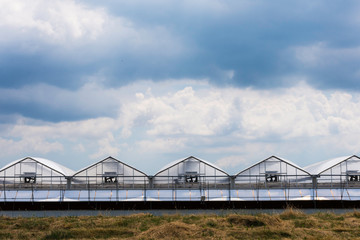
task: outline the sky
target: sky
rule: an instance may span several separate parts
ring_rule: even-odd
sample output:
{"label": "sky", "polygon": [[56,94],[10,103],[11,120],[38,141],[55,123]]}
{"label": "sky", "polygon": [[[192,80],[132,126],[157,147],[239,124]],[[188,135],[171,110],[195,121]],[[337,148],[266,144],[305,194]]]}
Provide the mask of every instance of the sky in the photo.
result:
{"label": "sky", "polygon": [[175,160],[193,156],[209,161],[234,175],[247,167],[273,155],[287,159],[302,167],[322,160],[359,153],[360,115],[360,1],[246,0],[122,0],[118,1],[70,0],[0,0],[0,165],[29,156],[47,158],[75,170],[80,169],[110,156],[114,157],[150,175],[154,174],[165,165]]}

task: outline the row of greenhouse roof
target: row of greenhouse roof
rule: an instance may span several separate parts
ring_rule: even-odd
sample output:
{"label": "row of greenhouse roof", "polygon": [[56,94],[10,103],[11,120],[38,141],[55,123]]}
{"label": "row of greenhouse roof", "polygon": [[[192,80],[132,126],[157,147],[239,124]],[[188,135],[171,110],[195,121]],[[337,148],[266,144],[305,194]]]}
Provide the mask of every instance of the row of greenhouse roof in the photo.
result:
{"label": "row of greenhouse roof", "polygon": [[[27,157],[12,162],[0,169],[0,177],[5,177],[29,175],[34,174],[43,176],[63,176],[67,177],[84,176],[104,176],[109,175],[109,181],[111,181],[111,176],[141,176],[152,177],[137,169],[127,164],[112,157],[109,157],[82,169],[76,172],[66,167],[47,159],[34,157]],[[253,165],[239,172],[234,176],[245,175],[249,176],[254,175],[262,175],[266,174],[270,176],[283,175],[291,176],[300,175],[310,175],[315,176],[323,174],[342,175],[347,174],[360,175],[360,158],[354,154],[353,156],[341,157],[320,162],[302,168],[288,160],[276,156],[272,156]],[[220,168],[204,160],[191,156],[190,157],[172,162],[164,167],[155,174],[154,177],[163,175],[170,176],[188,176],[192,177],[201,176],[231,176]]]}

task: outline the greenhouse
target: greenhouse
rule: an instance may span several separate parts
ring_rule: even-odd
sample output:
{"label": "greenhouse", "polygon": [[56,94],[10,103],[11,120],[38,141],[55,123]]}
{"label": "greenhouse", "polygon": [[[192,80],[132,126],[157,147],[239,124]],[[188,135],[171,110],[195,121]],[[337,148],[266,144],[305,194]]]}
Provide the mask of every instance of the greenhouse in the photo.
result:
{"label": "greenhouse", "polygon": [[81,208],[83,203],[104,203],[106,207],[111,203],[124,203],[142,204],[149,203],[148,207],[157,202],[178,203],[188,203],[197,202],[201,204],[208,202],[230,203],[240,206],[242,202],[262,203],[269,202],[305,202],[329,200],[336,201],[348,201],[352,202],[360,201],[360,158],[354,155],[324,161],[302,168],[292,162],[276,156],[272,156],[249,167],[235,175],[230,175],[218,167],[206,161],[192,156],[172,162],[164,167],[153,176],[148,176],[143,172],[112,157],[106,158],[76,172],[52,161],[42,158],[28,157],[14,161],[0,169],[0,203],[3,203],[0,207],[5,207],[5,203],[24,203],[28,202],[37,203],[79,203]]}
{"label": "greenhouse", "polygon": [[210,163],[191,156],[190,157],[183,159],[175,161],[167,165],[163,168],[157,173],[155,175],[152,180],[153,186],[155,188],[197,188],[201,187],[212,188],[221,187],[229,184],[229,175],[224,171]]}
{"label": "greenhouse", "polygon": [[316,190],[316,194],[318,198],[330,200],[360,200],[360,158],[354,154],[353,156],[349,156],[336,158],[316,163],[308,166],[304,168],[313,175],[316,180],[316,186],[314,187]]}
{"label": "greenhouse", "polygon": [[268,158],[257,163],[235,175],[235,188],[273,188],[296,187],[312,187],[311,182],[312,184],[311,176],[308,172],[290,161],[274,156]]}
{"label": "greenhouse", "polygon": [[234,178],[233,188],[231,191],[231,197],[232,201],[270,201],[275,200],[279,201],[300,200],[309,200],[313,199],[313,191],[311,190],[313,186],[311,175],[303,169],[290,161],[274,156],[268,158],[257,163],[235,175]]}
{"label": "greenhouse", "polygon": [[161,169],[155,176],[151,177],[151,189],[147,191],[147,200],[178,201],[212,201],[219,200],[223,201],[229,199],[230,176],[224,171],[209,162],[190,156],[190,157],[172,162]]}
{"label": "greenhouse", "polygon": [[146,188],[149,182],[146,174],[112,157],[109,157],[105,159],[100,161],[77,172],[72,176],[71,181],[71,189],[83,189],[94,188],[98,189],[102,188],[106,189],[113,188],[117,189],[122,188],[130,189],[139,188],[141,189]]}
{"label": "greenhouse", "polygon": [[322,188],[325,187],[332,187],[330,188],[338,187],[341,185],[346,185],[346,187],[360,187],[360,158],[355,155],[352,156],[341,157],[323,161],[311,165],[304,168],[312,174],[318,176],[317,181],[318,187]]}
{"label": "greenhouse", "polygon": [[59,164],[47,159],[39,158],[26,157],[26,158],[14,161],[4,167],[0,169],[0,178],[5,189],[41,188],[50,189],[64,189],[70,184],[69,180],[69,176],[73,176],[74,171],[67,168]]}
{"label": "greenhouse", "polygon": [[144,201],[145,192],[143,191],[148,187],[149,181],[146,174],[112,157],[108,157],[96,163],[82,169],[75,173],[71,178],[71,186],[63,194],[65,201],[107,202],[130,201]]}

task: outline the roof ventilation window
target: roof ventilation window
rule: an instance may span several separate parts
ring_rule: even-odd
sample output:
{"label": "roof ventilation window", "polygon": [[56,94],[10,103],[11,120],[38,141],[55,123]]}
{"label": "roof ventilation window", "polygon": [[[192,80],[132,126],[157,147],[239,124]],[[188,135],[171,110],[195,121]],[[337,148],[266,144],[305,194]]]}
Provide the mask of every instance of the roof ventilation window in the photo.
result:
{"label": "roof ventilation window", "polygon": [[266,182],[279,182],[280,180],[280,176],[278,172],[279,171],[266,171],[265,174],[265,178]]}
{"label": "roof ventilation window", "polygon": [[185,173],[185,181],[187,182],[194,183],[198,182],[198,173],[195,171],[193,171],[189,172],[191,171]]}
{"label": "roof ventilation window", "polygon": [[359,171],[353,170],[348,171],[346,172],[347,178],[349,182],[355,182],[360,181],[360,175]]}
{"label": "roof ventilation window", "polygon": [[117,179],[117,173],[115,172],[105,172],[103,175],[103,179],[104,183],[114,183],[118,182]]}
{"label": "roof ventilation window", "polygon": [[24,182],[25,183],[36,183],[36,173],[34,172],[24,172],[23,176]]}

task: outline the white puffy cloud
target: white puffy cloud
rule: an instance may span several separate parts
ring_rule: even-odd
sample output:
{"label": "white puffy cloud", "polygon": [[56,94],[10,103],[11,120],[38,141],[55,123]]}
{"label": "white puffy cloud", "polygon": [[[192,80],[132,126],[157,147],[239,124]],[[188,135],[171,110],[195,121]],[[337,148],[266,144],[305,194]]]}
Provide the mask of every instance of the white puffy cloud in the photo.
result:
{"label": "white puffy cloud", "polygon": [[[238,164],[244,164],[255,159],[260,160],[272,155],[287,156],[293,157],[298,155],[301,160],[301,153],[308,156],[336,154],[355,153],[360,147],[354,140],[353,135],[360,132],[360,110],[360,99],[358,94],[336,91],[323,91],[312,88],[302,83],[294,87],[274,90],[264,90],[225,88],[209,88],[196,90],[192,87],[187,87],[171,93],[153,96],[152,92],[136,93],[136,100],[122,107],[122,126],[127,132],[127,137],[131,137],[133,129],[143,128],[143,133],[156,139],[160,137],[164,139],[177,137],[182,139],[186,138],[185,145],[179,143],[179,149],[188,149],[192,147],[196,152],[203,152],[208,155],[224,156],[217,162],[222,166],[233,166],[232,159]],[[162,152],[167,152],[164,142],[157,140],[153,141],[141,141],[140,147]],[[312,159],[305,159],[304,164]],[[232,156],[244,160],[239,161]],[[347,138],[338,143],[341,138]]]}
{"label": "white puffy cloud", "polygon": [[[12,0],[0,0],[0,32],[2,36],[0,40],[0,50],[7,51],[10,45],[14,50],[29,54],[40,52],[47,48],[49,58],[56,56],[57,60],[64,58],[76,62],[84,64],[89,62],[93,62],[102,57],[109,59],[119,54],[123,57],[130,53],[132,56],[143,55],[147,56],[152,54],[170,57],[176,55],[186,54],[187,50],[180,36],[175,36],[165,27],[160,25],[152,26],[139,26],[125,17],[112,15],[104,8],[91,6],[81,2],[72,0],[56,0],[52,1],[40,0],[30,1]],[[57,45],[57,49],[52,47]],[[47,47],[52,45],[51,49]],[[105,69],[99,69],[100,72]]]}
{"label": "white puffy cloud", "polygon": [[272,93],[268,91],[255,91],[251,93],[253,97],[249,98],[238,98],[242,114],[241,121],[242,128],[245,129],[240,134],[249,139],[260,138],[271,136],[283,138],[292,138],[300,136],[314,136],[327,134],[327,127],[322,118],[317,117],[323,105],[327,103],[327,98],[318,91],[307,87],[298,87],[290,89],[283,93]]}
{"label": "white puffy cloud", "polygon": [[0,19],[0,27],[10,29],[12,29],[14,34],[25,35],[31,33],[36,34],[44,39],[57,42],[63,42],[76,39],[85,38],[96,39],[103,31],[105,22],[109,20],[104,9],[99,8],[95,9],[91,9],[82,4],[79,4],[74,1],[69,0],[61,1],[45,1],[41,0],[29,1],[19,1],[1,0]]}
{"label": "white puffy cloud", "polygon": [[107,133],[105,137],[100,138],[97,142],[98,149],[97,152],[96,152],[90,156],[91,158],[96,159],[104,158],[108,156],[116,156],[119,154],[120,150],[119,145],[116,141],[112,133]]}
{"label": "white puffy cloud", "polygon": [[123,115],[127,117],[125,121],[128,126],[132,127],[136,121],[144,122],[150,126],[147,132],[150,135],[176,135],[183,134],[209,136],[219,132],[223,127],[229,123],[231,103],[226,101],[219,92],[213,91],[206,92],[206,95],[197,95],[191,86],[184,89],[168,95],[159,97],[144,97],[145,95],[137,93],[138,98],[136,102],[123,106]]}
{"label": "white puffy cloud", "polygon": [[[122,118],[124,128],[129,135],[132,129],[138,124],[147,126],[147,134],[152,135],[185,135],[210,136],[221,135],[229,129],[235,127],[233,134],[242,139],[256,139],[274,136],[285,139],[297,137],[312,136],[324,136],[329,134],[329,118],[340,118],[349,124],[351,119],[344,120],[344,116],[339,116],[335,109],[341,107],[341,114],[355,114],[350,110],[360,102],[347,98],[346,93],[334,93],[327,98],[326,94],[302,84],[298,86],[273,92],[264,90],[240,89],[210,89],[195,91],[191,86],[164,96],[154,96],[150,94],[136,93],[136,101],[122,106]],[[343,105],[350,105],[347,111]]]}
{"label": "white puffy cloud", "polygon": [[0,147],[7,150],[2,151],[0,156],[7,157],[21,153],[28,155],[32,155],[54,153],[58,153],[62,151],[76,152],[85,154],[92,159],[110,155],[117,156],[120,151],[116,142],[113,136],[119,126],[115,119],[107,118],[97,118],[79,121],[54,123],[34,121],[27,119],[21,118],[17,123],[2,125],[2,129],[1,133],[4,138],[0,138]]}
{"label": "white puffy cloud", "polygon": [[20,140],[12,139],[0,138],[0,145],[2,150],[1,153],[1,157],[5,157],[12,156],[22,153],[26,155],[29,153],[46,154],[50,152],[54,152],[52,153],[63,151],[64,149],[63,145],[59,142],[55,141],[54,142],[48,141],[41,137],[34,136],[30,138],[21,138]]}
{"label": "white puffy cloud", "polygon": [[[1,152],[1,156],[14,156],[19,153],[49,154],[67,151],[84,155],[92,159],[101,159],[109,155],[127,157],[133,161],[144,162],[144,157],[149,156],[156,158],[164,154],[178,156],[200,154],[200,157],[206,156],[224,168],[244,167],[273,155],[293,160],[302,166],[318,160],[323,160],[325,156],[332,157],[340,155],[356,154],[360,148],[357,136],[360,132],[360,96],[357,92],[323,91],[314,89],[303,83],[293,87],[273,90],[256,90],[249,88],[215,88],[203,81],[199,82],[186,80],[161,83],[146,81],[115,89],[106,89],[99,86],[85,87],[73,92],[67,92],[64,98],[74,99],[63,106],[71,105],[74,110],[88,107],[90,110],[93,99],[89,98],[89,106],[85,101],[79,105],[71,103],[76,101],[75,94],[103,96],[101,102],[93,109],[95,117],[83,120],[65,121],[54,123],[21,117],[15,122],[4,123],[0,125],[1,138],[0,147],[7,150]],[[98,110],[102,116],[102,105],[106,110],[111,102],[114,115],[106,117],[98,117],[96,113]],[[36,101],[42,102],[48,99],[38,97]],[[52,90],[56,96],[57,88]],[[154,167],[153,163],[146,167]],[[60,93],[57,100],[61,101]]]}

